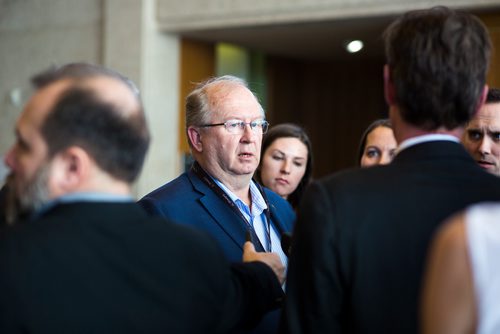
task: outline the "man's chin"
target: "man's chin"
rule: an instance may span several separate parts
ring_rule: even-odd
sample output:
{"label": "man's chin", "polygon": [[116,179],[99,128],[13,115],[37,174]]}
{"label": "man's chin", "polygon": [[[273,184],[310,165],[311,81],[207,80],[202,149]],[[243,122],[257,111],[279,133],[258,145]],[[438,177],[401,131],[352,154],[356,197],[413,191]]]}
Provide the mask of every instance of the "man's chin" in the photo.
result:
{"label": "man's chin", "polygon": [[237,174],[243,175],[247,175],[249,174],[253,175],[255,172],[257,168],[257,165],[255,164],[242,164],[237,168],[238,172]]}

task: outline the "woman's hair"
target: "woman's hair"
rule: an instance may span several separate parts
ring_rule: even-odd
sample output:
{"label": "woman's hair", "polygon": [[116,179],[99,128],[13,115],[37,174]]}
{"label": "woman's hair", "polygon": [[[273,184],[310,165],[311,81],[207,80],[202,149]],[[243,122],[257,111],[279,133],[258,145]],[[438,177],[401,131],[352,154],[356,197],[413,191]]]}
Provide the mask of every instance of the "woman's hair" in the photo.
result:
{"label": "woman's hair", "polygon": [[369,125],[362,135],[358,151],[357,161],[357,165],[360,166],[361,164],[361,159],[363,156],[365,149],[368,135],[374,130],[379,127],[386,127],[392,129],[392,125],[389,119],[377,119]]}
{"label": "woman's hair", "polygon": [[261,151],[261,164],[257,170],[256,175],[257,180],[262,184],[260,172],[261,173],[262,160],[266,151],[272,144],[276,140],[280,138],[298,138],[307,148],[307,160],[305,173],[295,190],[286,198],[293,208],[297,208],[304,190],[311,180],[312,174],[313,159],[311,142],[307,134],[303,128],[293,123],[283,123],[270,128],[270,129],[264,136]]}

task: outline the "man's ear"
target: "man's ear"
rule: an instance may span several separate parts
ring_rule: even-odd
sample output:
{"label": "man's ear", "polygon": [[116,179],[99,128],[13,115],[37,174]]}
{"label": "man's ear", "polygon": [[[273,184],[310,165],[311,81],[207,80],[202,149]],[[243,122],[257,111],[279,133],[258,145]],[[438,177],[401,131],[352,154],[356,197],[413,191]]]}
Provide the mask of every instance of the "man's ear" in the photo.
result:
{"label": "man's ear", "polygon": [[485,84],[482,92],[476,109],[474,114],[475,116],[484,105],[486,101],[487,95],[489,90],[489,86],[486,84]]}
{"label": "man's ear", "polygon": [[85,183],[90,171],[91,158],[89,156],[82,148],[76,146],[72,146],[57,154],[54,158],[52,165],[52,177],[50,181],[51,185],[50,186],[57,195],[62,195],[79,189],[80,186]]}
{"label": "man's ear", "polygon": [[395,104],[395,88],[391,78],[389,66],[385,64],[383,69],[384,89],[384,94],[386,102],[389,106],[391,106]]}
{"label": "man's ear", "polygon": [[189,141],[191,142],[192,148],[199,152],[202,152],[203,148],[202,140],[200,132],[197,128],[190,126],[187,131]]}

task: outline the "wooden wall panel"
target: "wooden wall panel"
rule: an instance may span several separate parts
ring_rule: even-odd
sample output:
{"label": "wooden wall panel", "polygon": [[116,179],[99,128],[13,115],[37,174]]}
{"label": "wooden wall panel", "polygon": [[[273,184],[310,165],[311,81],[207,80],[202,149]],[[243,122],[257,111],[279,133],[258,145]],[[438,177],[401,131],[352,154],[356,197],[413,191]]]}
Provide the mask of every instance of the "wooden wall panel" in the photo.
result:
{"label": "wooden wall panel", "polygon": [[490,13],[479,15],[480,19],[484,22],[489,31],[493,47],[491,58],[490,67],[487,79],[488,84],[492,87],[500,88],[500,12],[493,12]]}
{"label": "wooden wall panel", "polygon": [[354,166],[360,137],[367,125],[376,119],[387,116],[387,107],[384,99],[382,74],[383,60],[375,60],[359,62],[318,62],[293,60],[271,56],[268,60],[268,118],[272,125],[284,122],[294,122],[300,124],[306,128],[312,140],[315,166],[314,171],[314,177],[320,177],[336,171]]}
{"label": "wooden wall panel", "polygon": [[181,39],[180,71],[179,78],[180,82],[179,101],[179,129],[180,139],[179,137],[180,152],[189,153],[189,148],[185,132],[185,99],[189,92],[194,88],[195,84],[215,75],[215,48],[214,44],[187,39]]}

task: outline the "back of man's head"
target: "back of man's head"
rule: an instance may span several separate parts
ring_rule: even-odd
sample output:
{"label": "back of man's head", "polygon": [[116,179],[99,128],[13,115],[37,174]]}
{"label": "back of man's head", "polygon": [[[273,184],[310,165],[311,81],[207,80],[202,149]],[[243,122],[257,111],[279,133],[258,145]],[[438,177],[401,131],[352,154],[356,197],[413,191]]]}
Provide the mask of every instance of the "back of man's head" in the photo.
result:
{"label": "back of man's head", "polygon": [[42,125],[41,132],[47,144],[49,158],[71,146],[78,146],[85,149],[99,167],[110,175],[119,180],[130,183],[136,179],[142,167],[149,143],[149,135],[143,113],[139,110],[129,115],[124,115],[116,106],[104,100],[91,90],[74,87],[67,90],[47,117]]}
{"label": "back of man's head", "polygon": [[103,76],[117,79],[127,85],[137,98],[140,95],[139,90],[132,80],[118,72],[112,69],[100,65],[83,62],[76,62],[74,63],[69,63],[59,66],[53,66],[35,75],[31,79],[31,83],[35,88],[40,89],[56,81],[64,79],[82,80],[90,77]]}
{"label": "back of man's head", "polygon": [[388,27],[384,33],[387,63],[389,67],[390,79],[394,86],[394,97],[401,116],[406,122],[422,129],[430,131],[442,127],[450,130],[463,125],[471,118],[478,108],[482,94],[489,62],[490,50],[490,41],[486,28],[477,18],[470,14],[456,11],[443,7],[436,7],[426,10],[410,11],[399,18]]}
{"label": "back of man's head", "polygon": [[100,66],[88,64],[79,64],[61,67],[66,71],[61,71],[43,82],[39,87],[45,87],[59,80],[71,80],[72,84],[62,95],[46,117],[41,127],[41,133],[47,145],[49,158],[72,146],[78,146],[84,148],[101,169],[116,179],[130,183],[136,179],[141,169],[148,147],[150,138],[141,102],[133,83],[118,73]]}

